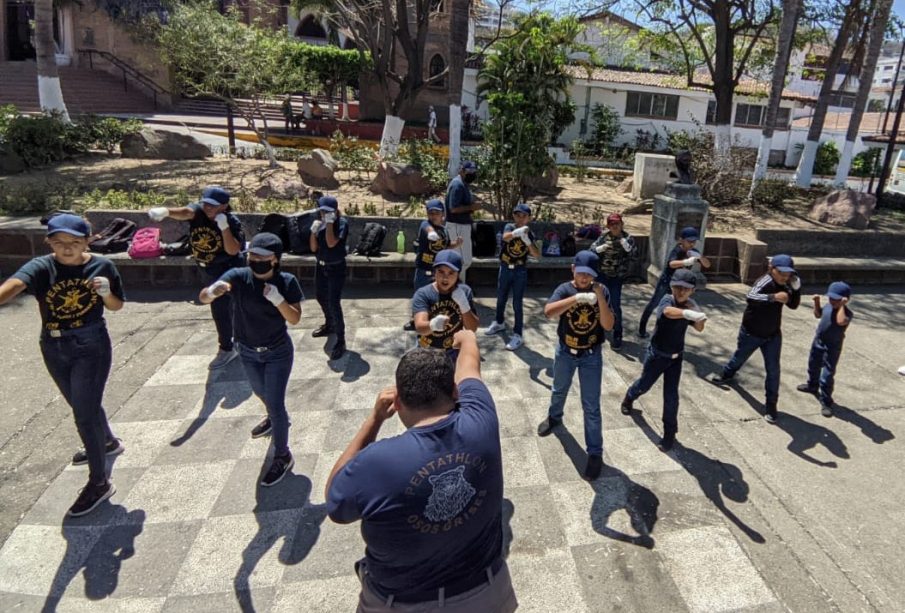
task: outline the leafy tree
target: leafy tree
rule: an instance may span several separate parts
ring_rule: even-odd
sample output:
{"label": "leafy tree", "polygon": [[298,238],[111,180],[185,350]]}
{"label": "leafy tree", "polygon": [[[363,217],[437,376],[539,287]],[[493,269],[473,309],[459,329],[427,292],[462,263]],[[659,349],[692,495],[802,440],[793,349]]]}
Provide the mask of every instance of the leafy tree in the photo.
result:
{"label": "leafy tree", "polygon": [[602,155],[610,149],[615,141],[623,131],[620,120],[620,114],[613,108],[608,105],[603,105],[599,103],[595,103],[591,111],[591,117],[593,124],[593,130],[590,138],[587,143],[595,154]]}
{"label": "leafy tree", "polygon": [[55,45],[53,35],[53,0],[36,0],[34,24],[35,32],[36,62],[40,108],[45,111],[58,113],[65,122],[70,121],[66,106],[62,94],[55,54]]}
{"label": "leafy tree", "polygon": [[[346,50],[330,45],[313,45],[295,41],[290,39],[284,43],[284,53],[283,64],[298,67],[307,75],[314,79],[332,100],[337,87],[344,88],[345,84],[356,79],[362,69],[370,67],[370,57],[355,50]],[[330,110],[331,115],[333,111],[332,104]]]}

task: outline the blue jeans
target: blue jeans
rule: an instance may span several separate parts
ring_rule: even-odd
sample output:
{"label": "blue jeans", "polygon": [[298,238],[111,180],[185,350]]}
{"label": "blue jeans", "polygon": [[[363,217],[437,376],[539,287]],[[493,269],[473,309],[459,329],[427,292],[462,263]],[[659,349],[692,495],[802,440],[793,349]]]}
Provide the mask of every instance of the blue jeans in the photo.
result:
{"label": "blue jeans", "polygon": [[413,286],[415,291],[432,283],[434,278],[433,276],[427,274],[428,271],[416,267],[413,282]]}
{"label": "blue jeans", "polygon": [[759,349],[763,357],[766,374],[765,387],[766,401],[768,405],[775,404],[778,400],[780,377],[780,360],[782,341],[781,333],[771,337],[765,338],[753,335],[747,332],[744,327],[740,327],[737,343],[737,348],[729,362],[723,369],[723,378],[733,377],[755,350]]}
{"label": "blue jeans", "polygon": [[825,344],[816,337],[812,344],[808,362],[808,386],[819,390],[819,395],[821,403],[831,407],[833,403],[832,397],[834,388],[834,380],[835,372],[842,350],[842,343]]}
{"label": "blue jeans", "polygon": [[[230,351],[234,348],[233,339],[233,314],[232,299],[231,295],[227,292],[209,304],[217,332],[219,349],[226,351]],[[212,274],[205,269],[203,269],[208,279],[208,286],[219,278],[221,274]]]}
{"label": "blue jeans", "polygon": [[499,268],[497,292],[496,315],[495,319],[497,323],[503,323],[505,318],[505,308],[511,290],[513,298],[513,307],[515,320],[513,332],[522,335],[524,318],[523,307],[523,300],[527,282],[527,266],[518,266],[511,270],[506,264],[501,264]]}
{"label": "blue jeans", "polygon": [[646,351],[642,374],[628,389],[626,396],[633,401],[642,395],[647,393],[660,376],[663,375],[663,412],[662,419],[664,427],[664,434],[675,434],[678,430],[677,418],[679,406],[679,397],[678,388],[682,370],[683,359],[681,354],[674,358],[657,350],[650,344]]}
{"label": "blue jeans", "polygon": [[112,360],[112,348],[105,324],[95,324],[79,330],[68,331],[65,336],[58,338],[43,335],[40,344],[43,359],[48,371],[63,396],[72,409],[76,427],[88,459],[90,483],[101,484],[107,481],[105,447],[106,441],[115,439],[101,403]]}
{"label": "blue jeans", "polygon": [[345,329],[344,318],[341,303],[341,298],[346,276],[346,263],[344,259],[339,262],[316,266],[315,277],[315,283],[316,299],[321,308],[325,318],[325,323],[336,335],[338,342],[345,342]]}
{"label": "blue jeans", "polygon": [[275,455],[284,455],[289,453],[288,437],[290,422],[285,403],[286,391],[294,357],[292,342],[287,335],[283,341],[266,351],[259,352],[240,343],[238,345],[239,352],[246,375],[254,393],[264,402],[271,424]]}
{"label": "blue jeans", "polygon": [[647,324],[649,319],[660,302],[665,295],[670,292],[670,279],[665,279],[662,274],[660,279],[654,289],[654,292],[648,303],[644,309],[639,324],[639,333],[646,333]]}
{"label": "blue jeans", "polygon": [[[620,277],[610,277],[605,275],[601,275],[600,279],[603,285],[607,288],[610,298],[610,307],[615,317],[615,321],[612,333],[613,342],[618,343],[622,341],[623,335],[623,328],[621,302],[622,291],[624,280]],[[647,321],[645,318],[645,328]]]}
{"label": "blue jeans", "polygon": [[564,406],[575,371],[578,370],[581,400],[584,416],[584,425],[586,449],[588,455],[603,455],[602,420],[600,408],[600,400],[603,362],[601,346],[597,346],[587,354],[580,357],[571,354],[561,342],[555,351],[551,402],[548,411],[549,417],[562,421]]}

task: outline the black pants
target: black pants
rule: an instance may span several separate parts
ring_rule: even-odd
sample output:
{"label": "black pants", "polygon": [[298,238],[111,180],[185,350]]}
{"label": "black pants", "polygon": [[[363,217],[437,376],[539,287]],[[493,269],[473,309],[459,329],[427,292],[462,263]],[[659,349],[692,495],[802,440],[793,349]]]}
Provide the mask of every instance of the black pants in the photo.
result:
{"label": "black pants", "polygon": [[334,263],[318,264],[315,273],[315,281],[316,299],[323,312],[326,324],[336,335],[338,341],[345,341],[345,329],[344,318],[341,303],[342,292],[346,276],[346,262],[344,260]]}
{"label": "black pants", "polygon": [[[217,332],[219,348],[225,351],[231,351],[233,348],[233,311],[232,298],[230,293],[226,293],[210,303],[210,308]],[[204,270],[208,278],[208,285],[210,285],[226,272],[225,270],[219,271],[215,274],[205,269]]]}
{"label": "black pants", "polygon": [[48,371],[63,396],[72,409],[77,430],[85,449],[88,460],[90,482],[96,484],[107,482],[105,444],[114,438],[102,405],[102,398],[112,362],[112,351],[111,342],[105,326],[100,323],[81,330],[68,332],[66,336],[55,338],[45,335],[40,342],[41,352]]}

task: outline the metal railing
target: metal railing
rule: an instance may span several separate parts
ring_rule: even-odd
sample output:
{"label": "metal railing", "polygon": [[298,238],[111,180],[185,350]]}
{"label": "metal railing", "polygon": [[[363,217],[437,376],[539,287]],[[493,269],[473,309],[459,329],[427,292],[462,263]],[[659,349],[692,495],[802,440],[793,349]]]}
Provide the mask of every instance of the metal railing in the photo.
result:
{"label": "metal railing", "polygon": [[155,111],[158,107],[158,94],[169,94],[170,92],[134,67],[113,54],[106,51],[95,49],[79,49],[78,53],[87,55],[89,60],[89,67],[94,70],[94,58],[97,56],[115,67],[120,71],[122,75],[124,91],[129,91],[129,79],[130,79],[149,90],[153,97]]}

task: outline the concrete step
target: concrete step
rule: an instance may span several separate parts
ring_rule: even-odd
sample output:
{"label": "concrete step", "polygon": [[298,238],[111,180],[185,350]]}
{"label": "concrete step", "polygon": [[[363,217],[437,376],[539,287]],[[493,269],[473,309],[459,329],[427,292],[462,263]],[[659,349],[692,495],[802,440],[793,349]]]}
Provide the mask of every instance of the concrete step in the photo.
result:
{"label": "concrete step", "polygon": [[843,280],[851,284],[896,284],[905,283],[905,258],[897,257],[822,257],[796,256],[794,260],[796,269],[805,284],[821,284],[839,280]]}

